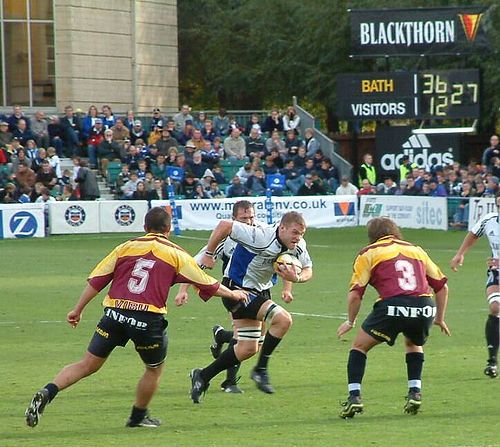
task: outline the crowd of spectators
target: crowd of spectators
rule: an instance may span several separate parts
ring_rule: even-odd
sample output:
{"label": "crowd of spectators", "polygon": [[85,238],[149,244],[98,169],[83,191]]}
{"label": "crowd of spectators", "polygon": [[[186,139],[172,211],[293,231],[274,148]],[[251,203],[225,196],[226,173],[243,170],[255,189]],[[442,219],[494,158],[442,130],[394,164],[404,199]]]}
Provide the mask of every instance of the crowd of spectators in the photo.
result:
{"label": "crowd of spectators", "polygon": [[[14,106],[11,116],[0,115],[0,200],[5,203],[57,200],[96,200],[100,194],[95,174],[100,174],[108,180],[116,199],[163,199],[168,197],[167,183],[169,178],[178,197],[199,199],[264,195],[270,186],[274,195],[375,194],[417,195],[467,197],[493,194],[497,190],[500,171],[500,151],[497,137],[493,136],[480,164],[436,166],[421,170],[404,157],[399,178],[377,178],[371,155],[365,154],[358,181],[340,175],[332,160],[325,156],[311,128],[300,131],[300,118],[292,105],[282,112],[273,108],[265,119],[254,113],[247,123],[240,123],[221,108],[213,118],[201,111],[193,117],[189,105],[183,105],[179,112],[170,117],[165,117],[157,107],[145,123],[130,111],[121,117],[115,116],[110,106],[104,105],[100,110],[92,105],[84,116],[67,106],[62,117],[52,116],[48,118],[39,110],[32,118],[25,115],[20,106]],[[72,157],[73,170],[61,170],[61,157]],[[111,179],[109,171],[110,163],[121,166],[121,171]]]}

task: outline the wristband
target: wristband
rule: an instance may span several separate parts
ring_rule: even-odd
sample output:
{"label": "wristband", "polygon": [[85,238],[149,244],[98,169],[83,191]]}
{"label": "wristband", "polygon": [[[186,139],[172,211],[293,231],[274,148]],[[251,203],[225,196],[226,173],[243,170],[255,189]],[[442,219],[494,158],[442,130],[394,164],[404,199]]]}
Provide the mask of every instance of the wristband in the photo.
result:
{"label": "wristband", "polygon": [[213,257],[214,253],[207,250],[206,252],[205,250],[205,254],[208,256],[209,256]]}

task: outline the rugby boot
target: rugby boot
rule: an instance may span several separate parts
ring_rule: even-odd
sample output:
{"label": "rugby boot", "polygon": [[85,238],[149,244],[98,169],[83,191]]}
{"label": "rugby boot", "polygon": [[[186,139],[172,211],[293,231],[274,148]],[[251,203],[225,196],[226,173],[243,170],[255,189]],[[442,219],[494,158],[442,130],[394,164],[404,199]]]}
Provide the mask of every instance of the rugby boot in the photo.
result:
{"label": "rugby boot", "polygon": [[227,379],[221,383],[221,390],[225,392],[226,393],[240,394],[244,393],[244,391],[238,387],[237,382],[235,381],[229,380]]}
{"label": "rugby boot", "polygon": [[262,369],[254,368],[251,373],[251,378],[256,384],[259,390],[263,391],[265,393],[269,394],[273,394],[275,391],[273,387],[270,383],[268,374],[266,369]]}
{"label": "rugby boot", "polygon": [[209,387],[209,383],[204,383],[206,382],[202,379],[201,374],[202,369],[198,368],[194,369],[190,372],[191,383],[192,385],[191,389],[190,396],[194,403],[198,404],[202,395],[206,392]]}
{"label": "rugby boot", "polygon": [[339,416],[344,419],[349,418],[353,418],[356,413],[362,413],[364,406],[361,400],[361,396],[355,396],[349,395],[346,401],[341,404],[342,408]]}
{"label": "rugby boot", "polygon": [[488,376],[493,379],[494,377],[495,379],[498,375],[498,367],[496,363],[492,362],[489,361],[485,369],[484,370],[484,374]]}
{"label": "rugby boot", "polygon": [[49,391],[44,388],[35,393],[28,407],[25,412],[26,423],[29,427],[33,427],[37,426],[40,418],[43,412],[45,407],[49,402]]}
{"label": "rugby boot", "polygon": [[408,414],[415,415],[417,414],[420,408],[421,404],[421,393],[419,392],[410,391],[406,397],[406,402],[404,408],[404,412]]}
{"label": "rugby boot", "polygon": [[161,421],[157,419],[153,418],[148,415],[145,415],[142,420],[138,421],[133,421],[130,417],[126,423],[126,427],[142,427],[155,428],[160,426],[161,425]]}

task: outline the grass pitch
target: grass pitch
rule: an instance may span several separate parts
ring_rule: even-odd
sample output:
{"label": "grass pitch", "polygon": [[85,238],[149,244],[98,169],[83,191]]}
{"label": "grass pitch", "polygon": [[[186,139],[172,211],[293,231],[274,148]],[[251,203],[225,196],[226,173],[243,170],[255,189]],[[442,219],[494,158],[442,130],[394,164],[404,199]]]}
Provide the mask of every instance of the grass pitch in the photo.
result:
{"label": "grass pitch", "polygon": [[[193,405],[188,396],[190,369],[210,362],[211,327],[218,322],[229,326],[227,315],[216,297],[205,304],[194,295],[186,306],[176,309],[172,302],[169,314],[169,354],[161,387],[150,408],[152,415],[164,420],[160,429],[126,429],[124,425],[133,402],[136,382],[144,370],[130,343],[125,349],[117,348],[101,371],[60,394],[47,408],[38,427],[31,429],[25,426],[23,413],[34,391],[49,382],[61,367],[80,358],[102,313],[100,295],[88,306],[80,325],[75,331],[64,322],[67,311],[74,305],[90,271],[101,258],[130,235],[57,236],[46,239],[0,241],[1,300],[0,313],[1,376],[0,423],[0,447],[78,446],[141,446],[162,445],[185,446],[374,446],[499,446],[500,380],[491,380],[482,374],[486,356],[483,334],[487,308],[484,296],[486,244],[483,240],[469,253],[460,273],[453,275],[447,265],[465,234],[461,232],[404,231],[406,239],[423,246],[449,276],[450,298],[447,320],[453,334],[448,339],[435,328],[426,347],[422,410],[416,417],[403,414],[404,397],[406,393],[406,371],[402,339],[392,349],[385,345],[378,346],[369,355],[363,387],[365,413],[349,421],[338,418],[339,404],[346,396],[346,361],[354,330],[342,342],[335,337],[336,328],[345,317],[345,299],[353,258],[366,241],[366,228],[308,230],[306,237],[313,260],[315,277],[311,282],[294,286],[295,300],[286,308],[295,313],[293,327],[270,361],[270,375],[277,394],[266,395],[256,389],[248,374],[254,360],[246,361],[241,368],[243,395],[230,395],[220,392],[218,386],[224,377],[216,377],[200,405]],[[172,238],[193,254],[202,244],[207,232],[186,232],[183,238]],[[376,294],[370,289],[364,300],[360,320],[369,312]],[[278,285],[273,296],[280,303]]]}

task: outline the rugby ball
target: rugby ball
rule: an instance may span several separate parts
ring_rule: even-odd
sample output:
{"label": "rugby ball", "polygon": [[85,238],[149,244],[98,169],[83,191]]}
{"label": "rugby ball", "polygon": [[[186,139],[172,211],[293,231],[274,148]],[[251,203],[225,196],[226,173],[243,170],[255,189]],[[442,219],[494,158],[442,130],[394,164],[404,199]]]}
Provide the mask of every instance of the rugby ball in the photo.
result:
{"label": "rugby ball", "polygon": [[302,270],[302,265],[300,261],[297,257],[292,255],[288,253],[284,253],[284,254],[279,255],[277,259],[274,261],[273,265],[275,272],[280,271],[280,266],[285,265],[289,265],[294,266],[297,274],[300,274]]}

